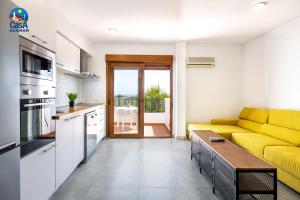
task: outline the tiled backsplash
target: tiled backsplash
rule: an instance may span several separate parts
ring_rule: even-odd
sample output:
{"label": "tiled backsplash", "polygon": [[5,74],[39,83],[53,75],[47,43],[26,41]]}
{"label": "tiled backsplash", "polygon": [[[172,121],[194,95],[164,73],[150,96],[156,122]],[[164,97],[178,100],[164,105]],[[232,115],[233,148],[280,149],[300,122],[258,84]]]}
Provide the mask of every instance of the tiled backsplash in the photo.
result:
{"label": "tiled backsplash", "polygon": [[101,80],[84,80],[77,78],[64,74],[58,72],[57,75],[56,101],[56,105],[57,107],[61,106],[65,106],[68,105],[68,99],[66,95],[67,92],[74,92],[78,93],[78,98],[75,103],[101,103],[105,102],[105,87],[100,87],[102,83],[105,86],[105,80],[99,79]]}
{"label": "tiled backsplash", "polygon": [[[83,80],[83,91],[82,89],[83,95],[83,101],[87,103],[101,103],[105,102],[106,95],[105,91],[105,79],[103,83],[103,79],[99,79],[101,80]],[[101,87],[101,85],[104,86],[104,87]]]}
{"label": "tiled backsplash", "polygon": [[83,99],[82,92],[82,80],[68,75],[57,72],[57,79],[56,98],[56,105],[57,107],[61,106],[65,106],[69,104],[68,97],[67,99],[66,93],[73,92],[79,93],[78,94],[78,98],[76,101],[76,103],[82,102],[82,97]]}

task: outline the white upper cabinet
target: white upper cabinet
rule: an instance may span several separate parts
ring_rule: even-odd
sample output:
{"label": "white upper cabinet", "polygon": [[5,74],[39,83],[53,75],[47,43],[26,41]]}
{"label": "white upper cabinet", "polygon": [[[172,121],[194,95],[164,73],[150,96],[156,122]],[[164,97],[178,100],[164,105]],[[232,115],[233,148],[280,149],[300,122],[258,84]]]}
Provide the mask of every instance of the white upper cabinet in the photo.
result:
{"label": "white upper cabinet", "polygon": [[73,44],[71,42],[70,45],[70,60],[72,69],[76,72],[80,73],[80,48],[79,48]]}
{"label": "white upper cabinet", "polygon": [[56,53],[56,31],[57,21],[55,11],[50,8],[43,0],[12,0],[18,6],[24,8],[27,12],[29,16],[28,22],[29,32],[20,32],[20,35]]}
{"label": "white upper cabinet", "polygon": [[68,40],[64,37],[59,34],[58,33],[56,37],[57,49],[57,66],[65,70],[76,73],[80,73],[80,48],[75,45]]}

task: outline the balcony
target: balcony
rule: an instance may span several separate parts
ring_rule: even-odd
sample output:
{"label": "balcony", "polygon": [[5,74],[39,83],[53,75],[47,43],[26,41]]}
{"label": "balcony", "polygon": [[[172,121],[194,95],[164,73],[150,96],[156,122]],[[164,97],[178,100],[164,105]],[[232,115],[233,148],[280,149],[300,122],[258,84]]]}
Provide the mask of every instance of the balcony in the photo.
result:
{"label": "balcony", "polygon": [[[165,98],[161,99],[144,99],[144,137],[165,137],[169,136],[170,112],[170,98]],[[114,129],[116,134],[136,134],[138,130],[137,131],[138,125],[138,99],[135,97],[124,97],[118,98],[117,96],[114,100],[115,109],[114,118]]]}

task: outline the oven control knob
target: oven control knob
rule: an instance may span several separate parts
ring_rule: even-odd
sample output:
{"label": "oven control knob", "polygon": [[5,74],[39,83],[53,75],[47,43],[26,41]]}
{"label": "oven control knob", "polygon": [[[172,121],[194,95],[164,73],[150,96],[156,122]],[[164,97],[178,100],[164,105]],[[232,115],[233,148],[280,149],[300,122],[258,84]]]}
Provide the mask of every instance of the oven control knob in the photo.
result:
{"label": "oven control knob", "polygon": [[44,91],[44,93],[43,91],[44,95],[48,95],[49,93],[49,91]]}
{"label": "oven control knob", "polygon": [[32,94],[32,90],[28,89],[23,90],[23,93],[27,95],[31,95]]}

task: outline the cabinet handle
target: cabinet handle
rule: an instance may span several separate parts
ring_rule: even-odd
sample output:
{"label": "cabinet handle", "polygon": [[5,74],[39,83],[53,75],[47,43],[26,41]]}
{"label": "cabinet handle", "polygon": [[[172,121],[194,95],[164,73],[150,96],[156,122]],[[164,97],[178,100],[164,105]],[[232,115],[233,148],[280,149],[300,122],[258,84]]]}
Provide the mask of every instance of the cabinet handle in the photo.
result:
{"label": "cabinet handle", "polygon": [[47,149],[43,150],[44,153],[48,152],[50,150],[57,145],[53,145]]}
{"label": "cabinet handle", "polygon": [[33,34],[32,37],[33,38],[35,38],[45,44],[48,44],[48,42]]}
{"label": "cabinet handle", "polygon": [[83,115],[78,115],[72,118],[77,118]]}
{"label": "cabinet handle", "polygon": [[71,119],[77,118],[83,115],[78,115],[70,118]]}

